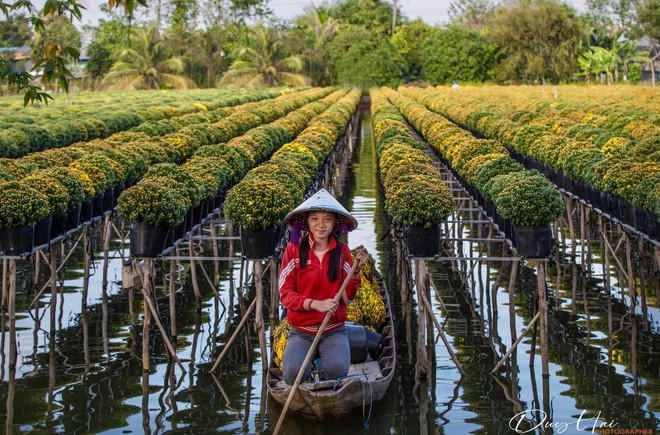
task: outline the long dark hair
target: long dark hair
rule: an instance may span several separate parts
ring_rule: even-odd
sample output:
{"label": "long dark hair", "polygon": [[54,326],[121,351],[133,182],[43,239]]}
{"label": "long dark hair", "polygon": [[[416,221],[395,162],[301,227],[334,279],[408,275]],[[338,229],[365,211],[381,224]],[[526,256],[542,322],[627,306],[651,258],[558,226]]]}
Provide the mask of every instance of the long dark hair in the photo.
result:
{"label": "long dark hair", "polygon": [[[341,249],[340,242],[336,234],[331,234],[336,243],[335,248],[330,251],[329,265],[327,275],[330,281],[333,282],[339,278],[339,268]],[[301,239],[299,251],[300,268],[303,269],[306,267],[310,249],[309,236],[308,234]]]}

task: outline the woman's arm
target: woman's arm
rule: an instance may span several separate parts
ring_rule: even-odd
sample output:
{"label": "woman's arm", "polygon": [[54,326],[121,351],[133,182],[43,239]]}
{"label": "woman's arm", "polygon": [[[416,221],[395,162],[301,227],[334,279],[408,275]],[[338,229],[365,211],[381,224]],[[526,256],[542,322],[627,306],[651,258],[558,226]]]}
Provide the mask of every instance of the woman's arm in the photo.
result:
{"label": "woman's arm", "polygon": [[311,309],[311,304],[313,300],[301,295],[297,292],[296,280],[299,269],[299,262],[298,253],[293,244],[289,243],[283,256],[278,284],[281,302],[288,310],[293,310],[298,311]]}

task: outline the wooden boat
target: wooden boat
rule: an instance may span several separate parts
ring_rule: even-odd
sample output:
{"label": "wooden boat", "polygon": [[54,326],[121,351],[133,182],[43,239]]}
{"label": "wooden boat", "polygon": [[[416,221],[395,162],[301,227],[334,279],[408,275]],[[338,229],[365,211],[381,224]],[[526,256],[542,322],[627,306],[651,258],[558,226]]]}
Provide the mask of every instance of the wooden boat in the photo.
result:
{"label": "wooden boat", "polygon": [[[375,403],[383,398],[393,377],[396,364],[396,355],[394,326],[388,293],[382,279],[379,279],[380,293],[385,305],[386,313],[385,320],[379,331],[381,338],[378,351],[375,360],[350,365],[349,373],[346,378],[341,380],[337,386],[334,380],[301,383],[291,403],[289,410],[308,417],[323,420],[337,419],[345,417],[366,404]],[[284,407],[292,388],[282,380],[282,373],[272,357],[267,375],[267,388],[272,398]]]}

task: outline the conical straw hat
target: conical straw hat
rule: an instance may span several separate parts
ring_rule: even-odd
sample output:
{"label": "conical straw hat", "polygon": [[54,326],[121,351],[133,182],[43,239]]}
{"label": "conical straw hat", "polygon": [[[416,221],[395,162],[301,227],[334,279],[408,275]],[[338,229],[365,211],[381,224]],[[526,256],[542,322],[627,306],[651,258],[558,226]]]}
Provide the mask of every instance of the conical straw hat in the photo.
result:
{"label": "conical straw hat", "polygon": [[309,231],[307,220],[308,213],[312,211],[326,211],[336,213],[336,220],[334,230],[341,229],[347,231],[351,231],[357,228],[358,224],[356,219],[328,192],[324,189],[321,189],[288,214],[285,219],[285,223],[293,227],[297,227],[306,231]]}

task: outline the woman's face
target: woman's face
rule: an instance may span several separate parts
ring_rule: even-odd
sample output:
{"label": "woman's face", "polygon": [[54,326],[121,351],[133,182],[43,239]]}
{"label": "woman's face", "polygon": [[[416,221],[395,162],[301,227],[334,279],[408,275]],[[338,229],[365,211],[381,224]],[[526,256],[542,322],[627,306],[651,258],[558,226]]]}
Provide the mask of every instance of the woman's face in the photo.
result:
{"label": "woman's face", "polygon": [[334,229],[336,218],[334,213],[322,211],[313,211],[308,214],[307,221],[310,231],[314,237],[315,240],[327,239]]}

